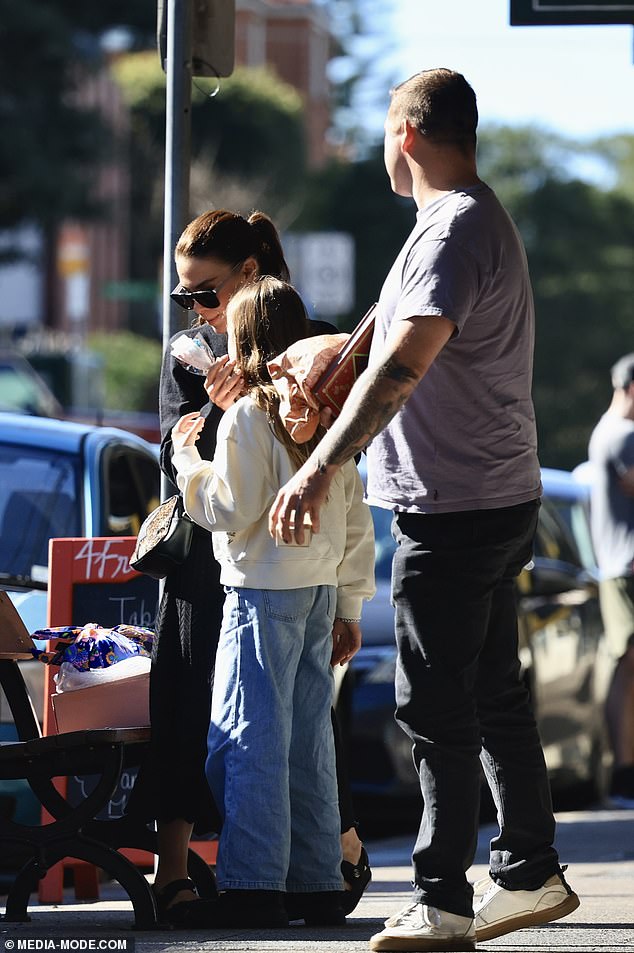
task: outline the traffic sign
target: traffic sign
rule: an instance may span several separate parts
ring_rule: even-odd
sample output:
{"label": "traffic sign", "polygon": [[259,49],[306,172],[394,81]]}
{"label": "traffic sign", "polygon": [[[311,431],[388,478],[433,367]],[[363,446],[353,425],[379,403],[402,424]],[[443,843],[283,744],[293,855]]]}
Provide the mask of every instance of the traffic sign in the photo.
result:
{"label": "traffic sign", "polygon": [[[349,312],[354,306],[354,271],[355,259],[354,238],[346,232],[312,232],[294,236],[291,273],[293,282],[302,295],[308,308],[320,315],[332,317]],[[285,239],[285,249],[289,249]]]}

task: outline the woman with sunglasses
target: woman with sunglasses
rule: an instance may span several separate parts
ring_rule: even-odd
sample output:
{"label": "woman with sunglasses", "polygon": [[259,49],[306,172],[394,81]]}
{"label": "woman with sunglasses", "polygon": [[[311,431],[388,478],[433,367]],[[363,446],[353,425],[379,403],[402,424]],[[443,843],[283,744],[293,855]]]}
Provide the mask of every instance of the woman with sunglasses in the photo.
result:
{"label": "woman with sunglasses", "polygon": [[[221,625],[224,593],[219,581],[219,566],[213,556],[211,534],[196,525],[188,559],[167,577],[157,617],[150,694],[152,748],[149,758],[142,768],[128,804],[128,811],[158,822],[158,864],[154,887],[160,918],[180,927],[197,926],[204,922],[204,909],[187,874],[187,853],[192,833],[219,832],[221,821],[204,775],[216,649]],[[179,282],[171,297],[182,307],[197,314],[191,328],[175,336],[201,334],[217,358],[206,378],[190,373],[174,358],[169,347],[164,356],[159,389],[159,409],[161,432],[160,462],[163,471],[175,485],[171,429],[184,414],[198,412],[206,419],[196,447],[203,459],[213,460],[218,426],[224,412],[242,394],[243,380],[227,354],[226,308],[234,292],[263,274],[289,281],[289,272],[276,228],[266,214],[255,212],[247,219],[226,209],[204,212],[186,227],[175,248],[175,261]],[[346,887],[345,913],[353,911],[371,877],[367,854],[356,832],[353,809],[333,712],[342,836],[342,872]],[[310,323],[314,334],[336,332],[332,325],[316,321]]]}

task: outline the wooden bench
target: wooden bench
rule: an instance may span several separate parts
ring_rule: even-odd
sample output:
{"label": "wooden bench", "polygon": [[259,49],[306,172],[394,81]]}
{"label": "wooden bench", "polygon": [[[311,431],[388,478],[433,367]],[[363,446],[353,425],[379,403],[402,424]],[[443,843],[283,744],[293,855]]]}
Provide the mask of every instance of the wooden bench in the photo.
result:
{"label": "wooden bench", "polygon": [[[65,858],[73,858],[94,864],[120,883],[132,901],[136,929],[157,928],[157,911],[151,887],[139,869],[119,851],[122,847],[157,852],[156,833],[148,827],[127,816],[104,820],[98,818],[117,789],[123,769],[138,765],[148,750],[151,730],[147,727],[94,729],[43,736],[18,661],[32,658],[30,637],[8,595],[0,590],[0,682],[15,724],[18,741],[0,744],[0,780],[26,780],[52,821],[30,826],[0,816],[0,844],[17,845],[27,858],[21,869],[17,871],[8,893],[4,921],[27,922],[30,895],[52,866]],[[202,897],[209,898],[216,894],[213,872],[198,854],[190,850],[188,861],[189,874]],[[88,775],[98,777],[94,789],[82,792],[78,803],[70,803],[63,794],[67,786],[56,786],[54,779]]]}

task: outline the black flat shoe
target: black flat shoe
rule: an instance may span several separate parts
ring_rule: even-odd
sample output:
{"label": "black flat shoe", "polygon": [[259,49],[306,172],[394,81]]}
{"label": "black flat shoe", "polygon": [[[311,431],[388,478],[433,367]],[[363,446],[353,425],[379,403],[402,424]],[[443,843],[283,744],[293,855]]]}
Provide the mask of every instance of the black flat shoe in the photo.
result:
{"label": "black flat shoe", "polygon": [[359,860],[356,865],[344,860],[341,864],[341,870],[347,889],[343,891],[341,905],[346,916],[355,909],[371,879],[372,875],[366,848],[362,846]]}
{"label": "black flat shoe", "polygon": [[[189,879],[180,879],[169,883],[160,890],[153,889],[157,910],[158,922],[175,927],[185,928],[197,926],[196,921],[203,913],[202,908],[206,908],[212,901],[203,900],[198,897],[196,887],[193,881]],[[171,903],[175,896],[180,892],[186,890],[195,894],[196,899]]]}
{"label": "black flat shoe", "polygon": [[315,927],[336,926],[340,927],[346,925],[346,920],[341,898],[342,891],[323,891],[319,892],[290,892],[285,895],[285,902],[289,920],[303,920],[306,926]]}
{"label": "black flat shoe", "polygon": [[189,904],[190,909],[187,913],[187,927],[194,929],[224,929],[228,928],[247,929],[269,929],[288,928],[289,920],[284,904],[284,895],[281,891],[259,890],[232,890],[222,891],[215,900],[201,901]]}

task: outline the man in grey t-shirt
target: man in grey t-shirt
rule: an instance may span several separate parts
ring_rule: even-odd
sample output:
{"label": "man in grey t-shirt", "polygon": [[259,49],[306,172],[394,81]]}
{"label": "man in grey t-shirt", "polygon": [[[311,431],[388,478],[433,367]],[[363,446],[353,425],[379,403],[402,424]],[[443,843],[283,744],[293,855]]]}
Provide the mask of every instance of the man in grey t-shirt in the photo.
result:
{"label": "man in grey t-shirt", "polygon": [[[519,928],[558,919],[575,910],[579,901],[564,879],[553,844],[555,827],[544,759],[528,696],[520,677],[514,579],[531,557],[541,491],[532,400],[533,304],[525,253],[515,226],[490,189],[478,177],[475,158],[477,110],[474,92],[462,75],[442,68],[419,73],[394,89],[385,125],[385,164],[394,192],[415,198],[418,218],[381,291],[368,370],[359,377],[338,419],[294,479],[281,490],[270,512],[270,530],[288,541],[303,539],[302,518],[306,512],[319,532],[319,511],[338,466],[368,445],[368,499],[394,511],[393,532],[398,544],[392,569],[398,654],[396,678],[397,719],[411,740],[423,798],[422,821],[413,854],[414,890],[411,904],[391,918],[369,944],[374,951],[464,949]],[[480,755],[498,810],[500,833],[491,843],[490,876],[473,890],[465,875],[474,858],[479,819]]]}
{"label": "man in grey t-shirt", "polygon": [[589,458],[591,466],[591,507],[592,535],[600,573],[600,599],[607,646],[616,665],[606,701],[606,717],[614,759],[610,795],[615,806],[634,808],[634,725],[631,720],[634,709],[634,354],[628,354],[615,363],[611,372],[613,395],[610,406],[596,425],[589,442]]}

